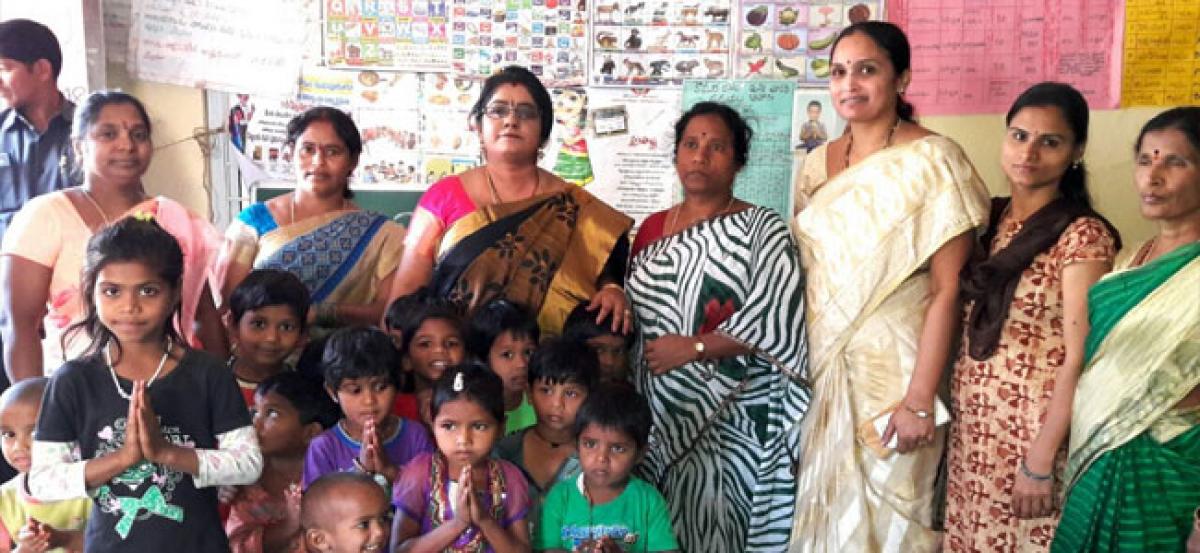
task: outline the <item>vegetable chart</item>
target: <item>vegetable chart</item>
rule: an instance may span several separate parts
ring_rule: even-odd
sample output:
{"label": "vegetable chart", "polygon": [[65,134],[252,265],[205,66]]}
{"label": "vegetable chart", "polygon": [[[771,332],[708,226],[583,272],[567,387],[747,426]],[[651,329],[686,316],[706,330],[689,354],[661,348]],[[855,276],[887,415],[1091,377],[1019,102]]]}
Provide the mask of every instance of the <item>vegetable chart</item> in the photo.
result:
{"label": "vegetable chart", "polygon": [[775,0],[742,0],[735,26],[739,30],[734,59],[736,77],[782,79],[815,84],[826,82],[829,75],[829,52],[838,32],[850,24],[871,19],[881,19],[879,0],[813,1]]}

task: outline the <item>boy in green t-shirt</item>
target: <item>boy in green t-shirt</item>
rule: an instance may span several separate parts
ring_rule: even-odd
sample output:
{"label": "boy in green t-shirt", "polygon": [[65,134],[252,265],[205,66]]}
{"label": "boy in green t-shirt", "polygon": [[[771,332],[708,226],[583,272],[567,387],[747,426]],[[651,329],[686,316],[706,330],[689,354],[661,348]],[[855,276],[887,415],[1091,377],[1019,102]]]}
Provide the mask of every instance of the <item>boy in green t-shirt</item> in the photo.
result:
{"label": "boy in green t-shirt", "polygon": [[603,553],[675,551],[679,548],[671,527],[667,506],[661,494],[647,482],[631,475],[631,471],[644,455],[651,424],[651,414],[646,400],[627,385],[613,384],[591,391],[576,417],[577,446],[583,473],[577,479],[560,482],[553,487],[544,503],[541,524],[534,537],[534,549],[539,551]]}

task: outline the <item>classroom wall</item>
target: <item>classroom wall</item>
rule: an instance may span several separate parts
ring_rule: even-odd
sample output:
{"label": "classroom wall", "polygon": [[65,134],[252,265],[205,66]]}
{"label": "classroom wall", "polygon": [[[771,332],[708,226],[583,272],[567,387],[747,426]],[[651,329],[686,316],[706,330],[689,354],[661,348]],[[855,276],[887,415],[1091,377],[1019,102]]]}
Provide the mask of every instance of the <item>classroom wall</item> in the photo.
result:
{"label": "classroom wall", "polygon": [[[1142,125],[1150,118],[1167,108],[1134,108],[1121,110],[1093,111],[1090,123],[1090,142],[1087,146],[1084,161],[1088,171],[1089,187],[1096,209],[1108,218],[1120,231],[1125,244],[1133,244],[1152,237],[1156,228],[1140,216],[1139,200],[1133,185],[1133,144]],[[953,138],[963,147],[994,195],[1008,195],[1007,184],[1000,166],[999,157],[1004,131],[1003,114],[948,117],[944,116],[921,118],[922,124],[937,132]]]}
{"label": "classroom wall", "polygon": [[199,145],[194,140],[168,145],[192,134],[195,130],[206,126],[204,92],[199,89],[149,82],[130,78],[123,66],[109,65],[107,69],[108,85],[113,88],[119,88],[137,97],[144,103],[151,118],[152,134],[155,150],[151,165],[143,181],[148,194],[165,196],[180,202],[197,214],[210,215],[211,194],[203,187],[207,162]]}

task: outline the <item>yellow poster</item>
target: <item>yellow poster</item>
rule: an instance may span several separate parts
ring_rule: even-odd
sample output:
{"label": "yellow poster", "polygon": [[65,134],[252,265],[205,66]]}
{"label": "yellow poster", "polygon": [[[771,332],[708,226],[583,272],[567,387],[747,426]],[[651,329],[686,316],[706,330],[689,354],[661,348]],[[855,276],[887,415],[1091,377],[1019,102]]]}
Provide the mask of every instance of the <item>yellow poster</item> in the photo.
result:
{"label": "yellow poster", "polygon": [[1126,22],[1121,105],[1126,106],[1171,106],[1200,104],[1200,0],[1126,0]]}

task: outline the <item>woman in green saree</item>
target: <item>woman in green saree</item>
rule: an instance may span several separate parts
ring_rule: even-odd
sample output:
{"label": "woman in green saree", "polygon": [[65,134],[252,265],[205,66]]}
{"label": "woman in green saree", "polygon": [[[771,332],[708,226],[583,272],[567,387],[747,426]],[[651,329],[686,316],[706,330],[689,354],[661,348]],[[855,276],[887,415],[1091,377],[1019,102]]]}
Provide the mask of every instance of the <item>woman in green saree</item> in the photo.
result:
{"label": "woman in green saree", "polygon": [[1181,551],[1195,530],[1194,513],[1200,503],[1200,301],[1196,301],[1200,290],[1200,107],[1174,108],[1155,117],[1144,126],[1137,141],[1135,179],[1143,216],[1158,223],[1157,236],[1117,258],[1114,271],[1089,290],[1090,332],[1085,347],[1085,365],[1076,391],[1066,472],[1067,493],[1052,552],[1104,551]]}

